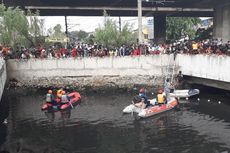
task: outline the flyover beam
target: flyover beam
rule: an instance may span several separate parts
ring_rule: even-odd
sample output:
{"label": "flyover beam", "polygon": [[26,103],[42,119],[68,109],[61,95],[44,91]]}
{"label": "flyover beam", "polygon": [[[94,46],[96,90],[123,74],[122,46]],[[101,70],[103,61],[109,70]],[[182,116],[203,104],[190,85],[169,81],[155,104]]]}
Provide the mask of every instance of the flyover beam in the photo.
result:
{"label": "flyover beam", "polygon": [[[36,10],[47,10],[45,9],[54,10],[106,10],[123,11],[137,11],[137,8],[133,7],[100,7],[96,7],[92,6],[92,7],[89,6],[85,7],[81,6],[77,7],[61,6],[25,6],[25,9]],[[142,7],[142,11],[150,11],[167,12],[212,12],[215,10],[211,8],[189,8],[171,7],[152,7],[154,8],[146,7]]]}
{"label": "flyover beam", "polygon": [[[95,6],[78,6],[74,7],[64,6],[25,6],[26,11],[27,10],[33,10],[31,11],[39,10],[41,16],[93,16],[101,16],[103,15],[103,11],[106,10],[109,15],[112,16],[137,16],[138,14],[138,8],[136,7],[118,7],[112,6],[108,7],[100,6],[101,7]],[[214,9],[200,8],[191,8],[171,7],[142,7],[142,12],[143,16],[153,16],[157,14],[165,14],[168,16],[176,16],[197,17],[201,17],[199,16],[208,17],[206,16],[212,17],[214,13]]]}

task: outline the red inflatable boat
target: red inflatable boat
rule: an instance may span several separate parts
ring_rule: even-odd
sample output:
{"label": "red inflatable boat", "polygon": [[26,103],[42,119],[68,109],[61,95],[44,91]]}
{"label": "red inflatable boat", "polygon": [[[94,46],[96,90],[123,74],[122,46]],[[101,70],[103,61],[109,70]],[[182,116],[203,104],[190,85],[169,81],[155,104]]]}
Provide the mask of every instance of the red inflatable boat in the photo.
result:
{"label": "red inflatable boat", "polygon": [[78,103],[79,105],[81,101],[81,97],[79,93],[77,92],[73,92],[69,94],[68,93],[68,97],[70,97],[70,101],[64,104],[60,104],[60,99],[56,99],[56,101],[58,105],[54,105],[51,103],[47,102],[43,104],[41,110],[45,111],[44,110],[52,109],[57,111],[59,110],[63,110],[70,109],[78,105]]}

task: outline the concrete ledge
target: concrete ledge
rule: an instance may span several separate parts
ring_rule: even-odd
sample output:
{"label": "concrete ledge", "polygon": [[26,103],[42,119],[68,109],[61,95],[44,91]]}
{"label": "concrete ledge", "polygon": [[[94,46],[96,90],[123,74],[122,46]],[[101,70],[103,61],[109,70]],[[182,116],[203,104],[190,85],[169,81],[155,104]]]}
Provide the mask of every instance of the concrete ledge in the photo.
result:
{"label": "concrete ledge", "polygon": [[4,59],[0,58],[0,100],[1,100],[2,95],[4,91],[4,89],[7,77],[6,70],[6,65]]}

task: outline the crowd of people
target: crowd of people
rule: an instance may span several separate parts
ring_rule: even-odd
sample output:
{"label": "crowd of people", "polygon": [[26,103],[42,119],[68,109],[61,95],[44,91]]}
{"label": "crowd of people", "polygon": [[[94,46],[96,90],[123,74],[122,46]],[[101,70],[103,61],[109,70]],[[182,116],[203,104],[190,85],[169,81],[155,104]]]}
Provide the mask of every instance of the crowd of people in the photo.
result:
{"label": "crowd of people", "polygon": [[19,59],[42,58],[61,58],[74,57],[72,58],[81,57],[93,57],[116,56],[128,56],[132,55],[136,56],[140,55],[163,54],[177,53],[196,54],[205,54],[230,55],[230,41],[225,43],[220,39],[208,39],[201,41],[187,41],[179,42],[171,44],[163,44],[143,45],[139,46],[135,45],[124,45],[110,49],[101,45],[93,45],[81,43],[76,44],[71,47],[66,48],[64,47],[60,47],[50,46],[46,48],[41,46],[28,48],[22,47],[16,47],[16,49],[5,45],[0,45],[0,55],[6,59]]}

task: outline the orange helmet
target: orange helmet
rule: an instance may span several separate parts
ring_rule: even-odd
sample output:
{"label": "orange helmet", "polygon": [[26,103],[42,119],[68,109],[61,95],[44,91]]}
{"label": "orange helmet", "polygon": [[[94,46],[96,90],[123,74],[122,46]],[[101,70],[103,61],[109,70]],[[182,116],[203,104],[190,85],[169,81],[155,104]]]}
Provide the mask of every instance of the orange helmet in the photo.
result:
{"label": "orange helmet", "polygon": [[161,89],[157,92],[160,94],[164,93],[163,92]]}
{"label": "orange helmet", "polygon": [[141,93],[144,93],[144,88],[142,88],[138,91]]}
{"label": "orange helmet", "polygon": [[63,95],[67,93],[63,90],[62,93]]}
{"label": "orange helmet", "polygon": [[48,93],[51,94],[52,92],[52,90],[48,90]]}

